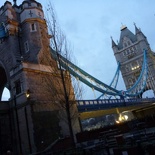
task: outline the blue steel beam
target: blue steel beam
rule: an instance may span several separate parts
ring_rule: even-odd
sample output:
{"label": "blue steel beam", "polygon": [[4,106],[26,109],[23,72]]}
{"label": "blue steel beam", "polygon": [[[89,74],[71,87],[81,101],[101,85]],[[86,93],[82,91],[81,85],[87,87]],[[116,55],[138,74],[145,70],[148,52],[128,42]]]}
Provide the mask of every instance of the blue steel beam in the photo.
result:
{"label": "blue steel beam", "polygon": [[62,67],[70,72],[73,76],[77,78],[88,86],[95,89],[96,90],[102,93],[105,93],[110,95],[114,95],[114,96],[118,94],[119,92],[119,91],[109,86],[92,76],[86,72],[75,65],[70,61],[65,58],[61,55],[51,49],[51,53],[53,58],[57,61],[59,56],[60,62]]}
{"label": "blue steel beam", "polygon": [[[118,66],[114,76],[109,86],[116,89],[118,82],[120,70],[120,64],[118,61]],[[108,94],[101,94],[97,99],[98,100],[102,98],[100,97],[103,97],[107,95]],[[113,96],[109,96],[109,100],[111,97]]]}
{"label": "blue steel beam", "polygon": [[100,81],[86,72],[75,65],[70,61],[68,60],[57,52],[51,49],[51,53],[53,58],[56,60],[59,58],[61,64],[60,65],[65,69],[69,71],[73,76],[77,78],[88,86],[104,94],[106,94],[114,96],[118,96],[123,97],[123,98],[128,96],[129,97],[133,97],[137,96],[143,92],[145,88],[146,84],[147,76],[148,72],[147,65],[146,52],[144,49],[143,59],[143,63],[142,70],[138,79],[134,85],[129,89],[125,91],[121,91],[111,87],[104,83]]}

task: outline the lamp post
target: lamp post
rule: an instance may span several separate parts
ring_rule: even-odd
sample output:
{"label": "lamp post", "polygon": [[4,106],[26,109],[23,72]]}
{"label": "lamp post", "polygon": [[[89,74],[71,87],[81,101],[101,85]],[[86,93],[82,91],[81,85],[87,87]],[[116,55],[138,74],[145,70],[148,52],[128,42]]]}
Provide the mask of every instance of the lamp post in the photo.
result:
{"label": "lamp post", "polygon": [[14,95],[14,99],[15,111],[16,118],[17,124],[17,130],[18,134],[19,144],[20,153],[22,154],[22,150],[21,139],[20,130],[19,123],[19,119],[17,109],[16,96],[17,95]]}
{"label": "lamp post", "polygon": [[[26,125],[27,132],[28,140],[29,149],[30,153],[32,153],[32,149],[30,135],[29,127],[28,118],[27,111],[27,107],[24,108],[25,113]],[[26,96],[28,104],[29,105],[30,94],[29,90],[26,92]]]}

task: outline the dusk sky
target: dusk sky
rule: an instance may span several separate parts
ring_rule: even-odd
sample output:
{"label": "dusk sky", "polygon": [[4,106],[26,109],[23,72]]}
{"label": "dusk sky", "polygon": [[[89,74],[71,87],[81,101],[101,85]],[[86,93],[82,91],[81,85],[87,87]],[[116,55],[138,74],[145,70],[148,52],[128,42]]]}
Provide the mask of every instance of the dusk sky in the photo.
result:
{"label": "dusk sky", "polygon": [[[141,28],[141,30],[147,38],[153,51],[155,51],[155,0],[132,0],[128,1],[120,0],[115,1],[113,0],[51,0],[52,3],[57,14],[57,19],[59,24],[61,28],[65,34],[71,46],[73,54],[76,60],[76,64],[81,68],[96,78],[109,85],[116,71],[117,65],[111,46],[111,36],[115,42],[119,41],[120,33],[120,28],[122,24],[127,26],[129,30],[135,33],[134,22],[138,28]],[[95,98],[94,94],[90,88],[85,87],[83,99],[93,99]],[[44,11],[47,6],[48,0],[37,0],[43,5]],[[124,89],[124,85],[121,79],[117,88],[118,90]],[[0,6],[2,6],[5,0],[0,0]],[[22,0],[17,0],[17,5],[21,4]],[[95,91],[96,98],[100,95]],[[8,95],[5,93],[3,97],[4,98]]]}

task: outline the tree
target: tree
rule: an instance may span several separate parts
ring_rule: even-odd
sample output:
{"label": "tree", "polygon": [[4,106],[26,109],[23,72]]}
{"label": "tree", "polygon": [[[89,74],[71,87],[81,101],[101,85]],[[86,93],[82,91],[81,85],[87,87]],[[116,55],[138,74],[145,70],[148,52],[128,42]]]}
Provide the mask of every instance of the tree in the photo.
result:
{"label": "tree", "polygon": [[44,58],[46,62],[50,67],[51,72],[51,76],[46,77],[46,87],[52,97],[52,102],[54,106],[55,109],[59,110],[59,115],[58,115],[61,121],[61,123],[66,123],[69,129],[69,133],[72,140],[72,146],[75,146],[74,136],[74,132],[73,129],[78,120],[78,112],[76,104],[76,99],[80,98],[82,94],[82,88],[79,84],[79,83],[75,78],[70,75],[68,70],[69,66],[68,62],[65,62],[67,66],[65,69],[62,67],[61,56],[65,57],[66,61],[71,59],[71,51],[68,45],[68,42],[65,35],[64,34],[57,23],[55,12],[51,3],[49,2],[47,10],[47,17],[46,17],[48,29],[50,34],[51,34],[51,40],[50,45],[51,51],[56,52],[57,62],[56,64],[49,56],[45,56]]}

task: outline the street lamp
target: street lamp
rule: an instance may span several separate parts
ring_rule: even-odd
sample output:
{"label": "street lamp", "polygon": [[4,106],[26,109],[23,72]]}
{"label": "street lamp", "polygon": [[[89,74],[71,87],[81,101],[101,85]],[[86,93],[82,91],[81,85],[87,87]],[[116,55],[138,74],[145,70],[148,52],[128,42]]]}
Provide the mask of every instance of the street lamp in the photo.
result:
{"label": "street lamp", "polygon": [[29,99],[30,97],[30,93],[29,88],[26,93],[26,98]]}

